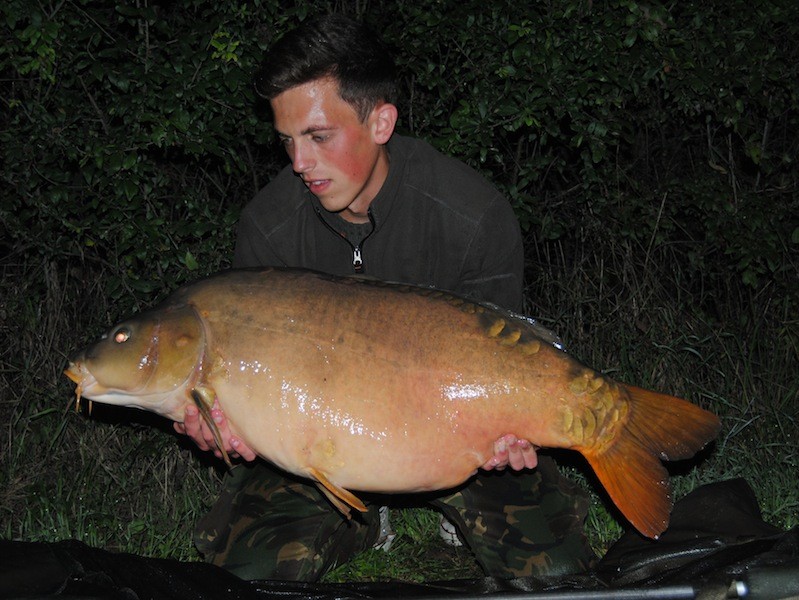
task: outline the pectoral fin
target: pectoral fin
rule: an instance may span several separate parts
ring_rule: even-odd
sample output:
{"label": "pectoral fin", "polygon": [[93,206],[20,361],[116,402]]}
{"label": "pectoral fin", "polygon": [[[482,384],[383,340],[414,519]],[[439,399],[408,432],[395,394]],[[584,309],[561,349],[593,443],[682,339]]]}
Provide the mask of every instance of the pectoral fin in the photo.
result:
{"label": "pectoral fin", "polygon": [[224,444],[219,430],[211,415],[211,409],[215,400],[215,394],[212,389],[204,387],[198,387],[191,390],[191,396],[201,415],[205,421],[212,433],[217,446],[221,452],[224,460],[228,467],[232,469],[232,464],[228,454],[224,447]]}
{"label": "pectoral fin", "polygon": [[326,496],[330,501],[347,519],[351,519],[351,514],[350,507],[354,508],[361,512],[367,512],[367,508],[359,498],[347,490],[333,483],[327,478],[325,474],[311,467],[308,471],[309,476],[316,481],[319,488]]}

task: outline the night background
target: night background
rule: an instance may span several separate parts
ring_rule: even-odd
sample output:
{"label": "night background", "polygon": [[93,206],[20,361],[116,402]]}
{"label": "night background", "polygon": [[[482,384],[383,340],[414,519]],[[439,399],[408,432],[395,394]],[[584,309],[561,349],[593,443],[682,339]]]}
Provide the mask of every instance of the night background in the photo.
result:
{"label": "night background", "polygon": [[[413,0],[316,2],[98,1],[31,2],[12,0],[2,4],[0,222],[0,538],[31,541],[76,538],[109,549],[198,561],[190,529],[215,497],[222,466],[172,434],[169,424],[133,412],[97,406],[92,416],[72,411],[73,387],[62,374],[68,356],[113,322],[154,303],[179,285],[229,266],[239,209],[288,161],[270,126],[268,109],[256,101],[250,78],[271,42],[309,16],[335,10],[363,19],[382,35],[395,54],[401,77],[399,132],[415,135],[477,168],[503,191],[518,215],[526,239],[526,312],[559,333],[572,355],[615,378],[686,398],[720,415],[723,431],[712,448],[673,475],[678,496],[710,481],[742,476],[753,486],[766,521],[784,529],[799,525],[799,377],[799,169],[799,5],[793,0],[707,2]],[[395,556],[366,558],[396,578],[419,578],[418,567],[403,568],[402,555],[428,555],[426,536],[408,522]],[[622,528],[602,495],[595,495],[587,530],[599,553],[617,538]],[[468,558],[445,556],[429,577],[458,577],[474,573]],[[580,465],[565,467],[591,488]],[[373,577],[339,569],[333,578]]]}

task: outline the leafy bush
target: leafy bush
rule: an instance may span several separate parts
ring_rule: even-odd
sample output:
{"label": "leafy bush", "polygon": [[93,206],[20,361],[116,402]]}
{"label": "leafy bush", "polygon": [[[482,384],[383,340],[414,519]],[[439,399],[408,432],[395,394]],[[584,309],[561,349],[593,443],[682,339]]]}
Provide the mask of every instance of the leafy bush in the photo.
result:
{"label": "leafy bush", "polygon": [[760,278],[791,288],[797,264],[783,257],[796,254],[799,229],[795,159],[797,152],[797,49],[791,42],[799,9],[790,1],[750,7],[736,2],[717,7],[675,6],[619,0],[600,4],[579,2],[544,3],[478,2],[404,4],[384,27],[398,50],[409,91],[405,122],[411,129],[434,140],[440,148],[481,168],[507,190],[521,221],[540,240],[563,239],[570,245],[586,230],[604,239],[629,238],[642,251],[653,244],[680,245],[679,260],[703,275],[725,279],[735,273],[753,288],[765,283]]}
{"label": "leafy bush", "polygon": [[107,292],[115,300],[131,293],[145,297],[190,275],[218,269],[230,253],[236,211],[276,164],[270,152],[256,151],[269,136],[269,127],[261,124],[255,113],[250,74],[270,36],[268,11],[253,12],[245,5],[219,9],[196,1],[134,8],[124,3],[85,2],[66,4],[49,16],[21,1],[4,6],[5,17],[13,29],[15,45],[7,48],[4,70],[18,73],[4,95],[7,110],[1,139],[6,152],[4,220],[15,250],[103,272]]}
{"label": "leafy bush", "polygon": [[[782,258],[799,244],[796,197],[797,105],[796,7],[789,1],[751,7],[735,2],[716,7],[644,5],[628,0],[594,3],[430,2],[375,3],[365,16],[396,49],[405,89],[402,126],[482,169],[509,194],[523,225],[539,240],[572,239],[587,230],[609,239],[630,238],[639,244],[680,244],[681,258],[703,273],[725,278],[737,272],[749,286],[761,285],[760,277],[786,285],[796,266]],[[324,1],[286,9],[277,2],[215,6],[199,1],[141,6],[85,1],[58,6],[51,14],[17,0],[2,7],[8,29],[2,59],[5,113],[1,140],[5,150],[3,219],[13,248],[101,264],[112,271],[105,283],[113,298],[130,291],[149,294],[188,272],[213,270],[226,263],[237,210],[284,160],[270,140],[272,130],[257,115],[250,77],[268,42],[309,14],[327,9]]]}

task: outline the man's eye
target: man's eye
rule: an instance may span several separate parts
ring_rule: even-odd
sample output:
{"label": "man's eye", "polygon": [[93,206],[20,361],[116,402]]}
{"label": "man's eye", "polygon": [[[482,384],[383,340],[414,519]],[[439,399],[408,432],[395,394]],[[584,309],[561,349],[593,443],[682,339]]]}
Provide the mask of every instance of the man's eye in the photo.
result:
{"label": "man's eye", "polygon": [[312,137],[313,141],[317,143],[323,143],[327,141],[329,136],[324,135],[316,135]]}

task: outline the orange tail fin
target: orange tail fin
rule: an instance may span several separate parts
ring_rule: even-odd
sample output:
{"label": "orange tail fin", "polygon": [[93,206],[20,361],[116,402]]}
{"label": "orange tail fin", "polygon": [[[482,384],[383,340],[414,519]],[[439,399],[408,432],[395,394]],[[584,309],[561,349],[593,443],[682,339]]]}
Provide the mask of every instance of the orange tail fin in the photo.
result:
{"label": "orange tail fin", "polygon": [[716,436],[721,428],[718,417],[685,400],[631,386],[620,384],[620,392],[627,391],[630,399],[628,421],[612,443],[603,447],[600,453],[588,447],[582,451],[614,503],[636,529],[647,537],[656,538],[667,528],[672,505],[671,489],[668,474],[660,460],[676,460],[690,458]]}

